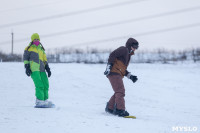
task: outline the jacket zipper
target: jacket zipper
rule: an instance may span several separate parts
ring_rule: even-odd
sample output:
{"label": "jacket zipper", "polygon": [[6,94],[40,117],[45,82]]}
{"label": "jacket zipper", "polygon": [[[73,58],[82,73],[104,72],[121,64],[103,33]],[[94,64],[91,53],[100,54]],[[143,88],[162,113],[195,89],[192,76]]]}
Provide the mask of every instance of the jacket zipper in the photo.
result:
{"label": "jacket zipper", "polygon": [[37,45],[37,49],[39,60],[39,72],[40,70],[40,59],[39,54],[38,47]]}

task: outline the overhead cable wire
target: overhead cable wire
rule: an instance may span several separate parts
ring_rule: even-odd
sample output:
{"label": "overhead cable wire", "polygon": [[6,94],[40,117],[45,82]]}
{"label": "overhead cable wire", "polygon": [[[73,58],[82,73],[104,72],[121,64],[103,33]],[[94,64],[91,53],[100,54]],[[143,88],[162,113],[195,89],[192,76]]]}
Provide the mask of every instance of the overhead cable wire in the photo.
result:
{"label": "overhead cable wire", "polygon": [[146,16],[138,18],[134,18],[126,20],[116,22],[106,23],[108,24],[103,24],[92,26],[85,27],[83,28],[79,28],[71,30],[65,31],[54,33],[49,34],[45,35],[42,36],[44,37],[48,37],[60,35],[73,33],[80,32],[84,31],[97,29],[102,28],[114,26],[118,25],[123,24],[134,22],[146,20],[150,19],[154,19],[155,18],[167,16],[176,14],[183,13],[196,10],[200,10],[200,6],[197,7],[187,8],[174,11],[167,12],[153,15]]}
{"label": "overhead cable wire", "polygon": [[[183,13],[191,11],[198,10],[200,9],[200,6],[196,6],[198,7],[187,8],[174,11],[167,12],[153,15],[141,17],[139,18],[135,18],[127,20],[115,22],[113,22],[105,24],[98,25],[85,27],[83,28],[79,28],[71,30],[65,31],[54,33],[43,35],[40,37],[46,38],[54,36],[58,36],[61,35],[74,33],[79,32],[91,30],[102,28],[114,26],[118,25],[123,24],[134,22],[146,20],[150,19],[154,19],[155,18],[167,16],[176,14]],[[19,39],[14,42],[20,42],[25,40],[28,38],[23,38],[25,39]],[[7,42],[1,42],[0,45],[7,43],[10,43],[10,41],[5,41]]]}
{"label": "overhead cable wire", "polygon": [[54,4],[53,5],[57,4],[61,2],[66,2],[62,0],[58,1],[54,2],[56,1],[47,3],[46,2],[42,4],[38,4],[36,3],[35,5],[31,5],[23,7],[14,8],[8,9],[0,10],[0,13],[5,12],[13,11],[27,9],[38,7],[46,6],[50,5]]}
{"label": "overhead cable wire", "polygon": [[126,39],[130,37],[137,37],[149,35],[153,35],[155,34],[167,32],[172,31],[180,30],[190,28],[199,27],[200,25],[200,23],[193,23],[195,24],[190,24],[177,27],[170,28],[158,30],[145,32],[141,33],[133,34],[132,35],[120,36],[112,38],[105,39],[92,41],[88,42],[80,43],[78,43],[70,45],[71,46],[89,45],[93,45],[106,42],[114,41],[119,40]]}
{"label": "overhead cable wire", "polygon": [[32,23],[40,21],[45,21],[47,20],[60,18],[70,16],[82,14],[92,12],[101,10],[106,9],[117,7],[121,6],[128,5],[135,3],[146,1],[148,0],[129,0],[131,1],[127,1],[113,4],[102,6],[97,7],[93,8],[85,9],[77,11],[66,13],[54,15],[45,17],[39,18],[28,20],[17,22],[6,24],[0,25],[0,28],[5,28],[7,27],[20,25]]}
{"label": "overhead cable wire", "polygon": [[[157,30],[151,31],[140,33],[129,35],[124,36],[120,36],[112,38],[99,40],[92,41],[88,42],[80,43],[73,44],[70,46],[86,45],[93,45],[97,44],[111,41],[124,39],[130,37],[137,37],[149,35],[153,35],[155,34],[167,32],[172,31],[180,30],[190,28],[198,27],[200,26],[200,22],[198,23],[190,24],[181,26],[175,27],[164,29]],[[15,40],[15,42],[22,42],[26,40],[23,39],[18,39],[20,40]],[[0,45],[3,45],[11,42],[9,41],[5,42],[0,43]]]}

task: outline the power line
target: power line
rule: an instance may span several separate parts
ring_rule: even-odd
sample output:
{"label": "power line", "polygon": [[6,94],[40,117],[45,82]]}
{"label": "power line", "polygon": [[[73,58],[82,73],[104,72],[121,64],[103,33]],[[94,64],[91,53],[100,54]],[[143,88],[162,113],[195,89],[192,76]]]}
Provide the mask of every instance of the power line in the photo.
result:
{"label": "power line", "polygon": [[135,18],[127,20],[115,22],[111,22],[111,23],[104,24],[93,26],[86,27],[82,28],[76,29],[65,31],[49,34],[43,36],[43,37],[58,36],[56,35],[68,34],[78,32],[90,30],[102,28],[113,26],[120,25],[120,24],[124,24],[134,22],[150,19],[161,17],[164,17],[165,16],[177,14],[191,11],[198,10],[200,9],[200,6],[196,7],[195,7],[183,9],[180,10],[167,12],[154,15],[147,16],[138,18]]}
{"label": "power line", "polygon": [[[29,40],[31,38],[22,38],[24,39],[19,39],[15,40],[15,43],[22,42],[26,40]],[[10,43],[12,41],[7,41],[3,42],[0,42],[0,45],[4,45]]]}
{"label": "power line", "polygon": [[131,37],[136,37],[150,35],[161,33],[172,31],[180,30],[188,28],[199,27],[200,25],[200,23],[193,23],[195,24],[191,24],[182,26],[176,27],[165,29],[158,30],[145,32],[136,34],[129,35],[116,37],[107,39],[99,40],[92,41],[88,42],[80,43],[73,44],[70,46],[90,45],[92,45],[106,42],[118,40],[125,39]]}
{"label": "power line", "polygon": [[54,4],[54,5],[61,2],[66,2],[62,0],[59,1],[53,2],[52,2],[41,4],[30,5],[28,6],[15,8],[9,9],[0,10],[0,13],[5,12],[13,11],[20,10],[33,8],[37,7],[46,6]]}
{"label": "power line", "polygon": [[51,16],[44,17],[35,19],[29,20],[18,22],[16,22],[8,24],[0,25],[0,28],[3,28],[11,26],[21,25],[25,24],[32,23],[40,21],[50,20],[51,19],[55,19],[63,17],[77,15],[91,12],[105,9],[113,8],[115,7],[127,5],[140,2],[146,1],[148,0],[135,0],[137,1],[129,0],[131,1],[122,2],[108,5],[104,6],[100,6],[95,8],[91,8],[78,11],[71,12],[67,13],[59,14]]}
{"label": "power line", "polygon": [[[177,14],[191,11],[198,10],[200,9],[200,6],[196,6],[198,7],[187,8],[179,10],[167,12],[153,15],[137,18],[135,18],[127,20],[115,22],[104,24],[93,26],[92,26],[81,28],[65,31],[54,33],[43,35],[41,36],[44,38],[55,36],[66,34],[69,34],[79,32],[90,30],[101,28],[110,27],[110,26],[114,26],[118,25],[123,24],[134,22],[146,20],[160,17],[164,17],[165,16]],[[14,42],[20,42],[28,39],[26,38],[22,39],[19,39]],[[7,42],[1,42],[0,45],[8,43],[10,43],[10,41],[5,41]]]}
{"label": "power line", "polygon": [[[120,36],[112,38],[100,40],[97,40],[88,42],[80,43],[72,44],[71,46],[87,45],[91,45],[107,42],[117,40],[119,40],[131,37],[132,35],[132,37],[136,37],[150,35],[161,33],[172,31],[180,30],[189,28],[198,27],[200,26],[200,22],[198,23],[190,24],[177,27],[167,28],[168,29],[163,29],[152,31],[151,31],[140,33],[129,35],[124,36]],[[15,42],[21,42],[25,40],[23,39],[18,39],[20,40],[15,40]],[[6,43],[10,43],[9,41],[7,42],[0,43],[0,45],[2,45]]]}

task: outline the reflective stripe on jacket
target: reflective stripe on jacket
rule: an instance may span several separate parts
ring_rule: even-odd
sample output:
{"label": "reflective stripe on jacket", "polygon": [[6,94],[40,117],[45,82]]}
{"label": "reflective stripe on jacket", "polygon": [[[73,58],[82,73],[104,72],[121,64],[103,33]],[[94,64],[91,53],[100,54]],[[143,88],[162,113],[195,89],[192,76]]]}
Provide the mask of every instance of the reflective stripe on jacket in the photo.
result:
{"label": "reflective stripe on jacket", "polygon": [[[44,51],[41,46],[42,45],[37,45],[39,46],[28,44],[30,45],[27,47],[25,49],[23,57],[24,63],[25,64],[30,64],[30,67],[32,72],[37,71],[45,72],[45,65],[47,64],[47,60],[46,55]],[[29,49],[27,48],[29,47]]]}

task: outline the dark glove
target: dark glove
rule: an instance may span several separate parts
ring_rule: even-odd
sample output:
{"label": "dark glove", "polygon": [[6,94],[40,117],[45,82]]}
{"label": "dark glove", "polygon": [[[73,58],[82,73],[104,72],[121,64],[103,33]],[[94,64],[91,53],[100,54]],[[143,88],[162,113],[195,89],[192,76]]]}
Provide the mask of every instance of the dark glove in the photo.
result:
{"label": "dark glove", "polygon": [[31,73],[30,64],[25,64],[25,67],[26,71],[25,72],[27,76],[30,76],[32,72]]}
{"label": "dark glove", "polygon": [[128,72],[127,77],[133,81],[134,84],[138,79],[137,76],[131,75],[131,73],[129,73]]}
{"label": "dark glove", "polygon": [[105,76],[106,74],[106,76],[110,74],[110,70],[112,69],[113,64],[112,63],[108,63],[106,69],[104,73]]}
{"label": "dark glove", "polygon": [[48,77],[52,76],[51,75],[51,73],[48,63],[47,65],[46,63],[45,68],[48,74]]}
{"label": "dark glove", "polygon": [[131,75],[130,78],[133,82],[134,83],[138,80],[137,76]]}

